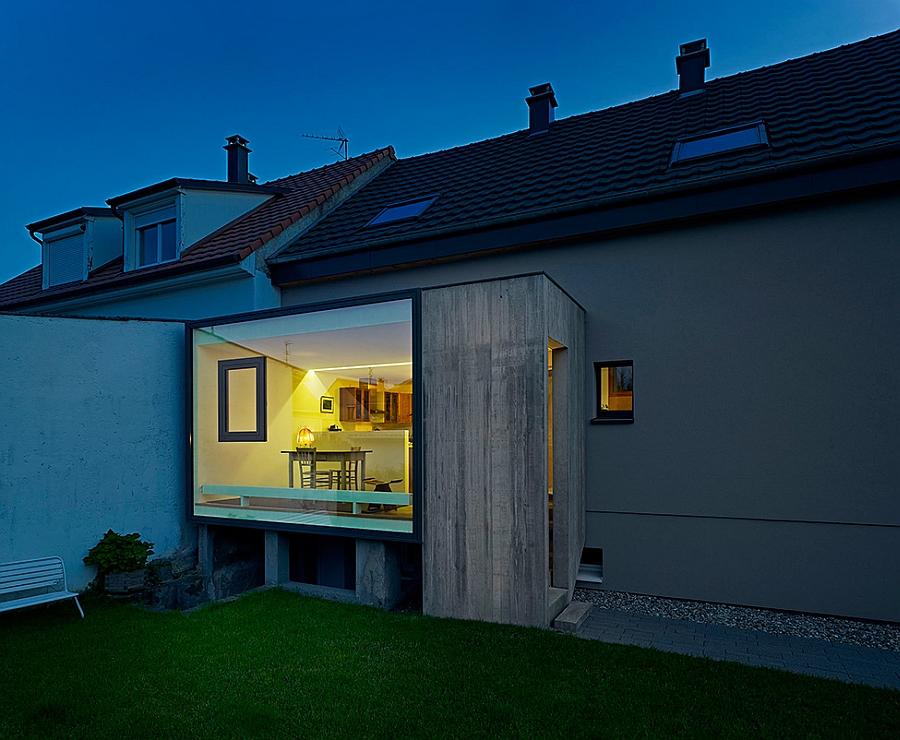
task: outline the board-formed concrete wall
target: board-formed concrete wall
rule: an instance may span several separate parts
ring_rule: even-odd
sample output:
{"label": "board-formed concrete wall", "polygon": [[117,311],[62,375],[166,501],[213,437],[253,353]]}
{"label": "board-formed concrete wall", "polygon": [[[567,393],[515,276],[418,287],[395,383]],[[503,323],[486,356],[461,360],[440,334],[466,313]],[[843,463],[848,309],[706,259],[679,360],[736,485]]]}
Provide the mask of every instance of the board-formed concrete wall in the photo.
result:
{"label": "board-formed concrete wall", "polygon": [[[426,614],[536,626],[548,626],[549,569],[548,476],[548,340],[571,347],[576,364],[581,360],[582,310],[540,274],[507,280],[485,281],[422,292],[422,333],[423,427],[425,439],[423,502],[423,606]],[[575,397],[557,399],[554,462],[560,491],[554,494],[554,578],[571,591],[583,539],[582,449],[578,409],[583,381],[579,366],[571,368],[571,383],[561,376],[560,389],[570,388]]]}
{"label": "board-formed concrete wall", "polygon": [[87,552],[109,528],[121,533],[137,532],[155,543],[157,555],[178,548],[189,535],[185,529],[185,486],[184,327],[181,323],[95,320],[0,315],[0,562],[60,554],[65,563],[71,588],[83,589],[96,571],[81,562]]}

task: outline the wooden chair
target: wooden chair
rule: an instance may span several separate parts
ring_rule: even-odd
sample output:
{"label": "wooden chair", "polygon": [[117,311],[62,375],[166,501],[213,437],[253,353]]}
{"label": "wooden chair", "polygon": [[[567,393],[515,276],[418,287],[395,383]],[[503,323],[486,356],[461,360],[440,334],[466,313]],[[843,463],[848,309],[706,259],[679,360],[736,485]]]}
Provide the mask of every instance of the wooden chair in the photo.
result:
{"label": "wooden chair", "polygon": [[320,488],[333,489],[333,475],[334,471],[326,470],[317,470],[316,461],[316,452],[315,448],[305,448],[297,450],[297,459],[300,471],[300,488]]}
{"label": "wooden chair", "polygon": [[[339,481],[341,488],[345,490],[365,490],[359,486],[362,484],[359,478],[360,459],[349,459],[346,464],[346,480]],[[361,446],[350,446],[350,452],[357,452],[361,451]]]}

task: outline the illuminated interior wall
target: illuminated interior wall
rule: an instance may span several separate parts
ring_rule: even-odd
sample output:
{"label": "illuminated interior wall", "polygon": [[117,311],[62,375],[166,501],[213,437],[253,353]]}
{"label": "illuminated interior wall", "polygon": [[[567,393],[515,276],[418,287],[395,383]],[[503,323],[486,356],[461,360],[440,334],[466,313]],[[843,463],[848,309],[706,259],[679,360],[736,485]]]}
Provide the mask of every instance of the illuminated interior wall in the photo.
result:
{"label": "illuminated interior wall", "polygon": [[[208,483],[238,485],[287,486],[287,462],[281,451],[289,449],[292,442],[292,373],[289,367],[270,358],[266,360],[267,442],[218,442],[218,391],[217,374],[219,360],[255,356],[244,348],[230,343],[201,345],[194,354],[197,377],[206,380],[195,387],[196,420],[195,429],[195,467],[198,479]],[[253,398],[248,396],[247,405],[251,406]]]}

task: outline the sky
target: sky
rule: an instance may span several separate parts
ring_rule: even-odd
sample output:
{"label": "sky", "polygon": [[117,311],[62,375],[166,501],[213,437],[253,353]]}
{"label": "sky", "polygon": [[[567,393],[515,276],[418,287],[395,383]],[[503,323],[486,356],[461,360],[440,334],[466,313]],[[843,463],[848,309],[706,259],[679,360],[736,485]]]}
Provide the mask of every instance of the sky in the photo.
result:
{"label": "sky", "polygon": [[558,99],[557,118],[598,110],[677,88],[674,58],[680,44],[706,37],[712,56],[708,80],[783,61],[900,29],[900,0],[696,0],[692,2],[578,2],[556,1],[358,2],[156,0],[152,3],[0,0],[0,284],[41,262],[39,249],[24,225],[82,206],[105,206],[105,200],[172,177],[225,180],[225,137],[238,133],[251,141],[250,170],[262,182],[335,162],[334,142],[305,138],[304,134],[336,136],[339,128],[348,136],[350,156],[392,145],[401,158],[506,134],[527,127],[527,88],[550,81]]}

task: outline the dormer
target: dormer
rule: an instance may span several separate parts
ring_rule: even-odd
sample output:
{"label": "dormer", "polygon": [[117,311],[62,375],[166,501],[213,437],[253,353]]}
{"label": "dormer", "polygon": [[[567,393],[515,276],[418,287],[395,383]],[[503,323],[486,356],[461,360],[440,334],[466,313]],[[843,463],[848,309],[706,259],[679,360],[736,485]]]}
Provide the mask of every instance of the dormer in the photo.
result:
{"label": "dormer", "polygon": [[[122,225],[111,209],[84,207],[26,226],[34,239],[42,244],[42,289],[68,283],[86,280],[91,272],[105,265],[122,254]],[[39,241],[34,234],[41,234]]]}
{"label": "dormer", "polygon": [[284,189],[255,185],[255,178],[246,171],[247,155],[250,151],[241,137],[230,137],[228,147],[228,182],[175,178],[108,200],[108,204],[122,220],[124,232],[124,271],[128,272],[165,263],[178,261],[183,253],[200,240],[278,194],[283,193]]}

